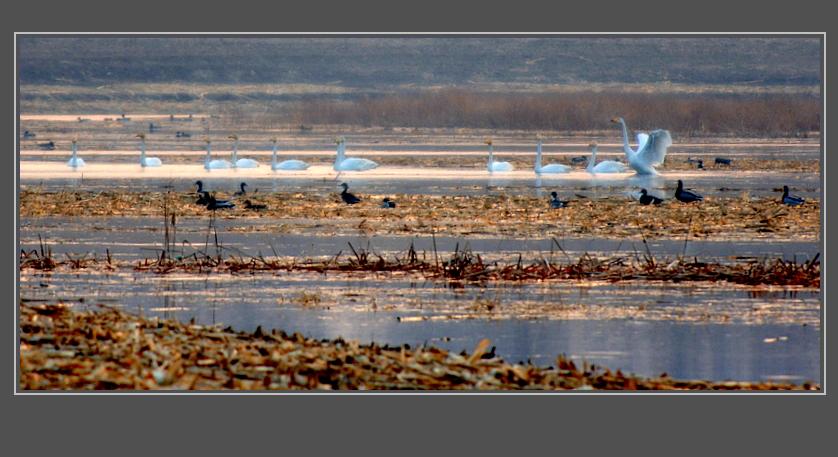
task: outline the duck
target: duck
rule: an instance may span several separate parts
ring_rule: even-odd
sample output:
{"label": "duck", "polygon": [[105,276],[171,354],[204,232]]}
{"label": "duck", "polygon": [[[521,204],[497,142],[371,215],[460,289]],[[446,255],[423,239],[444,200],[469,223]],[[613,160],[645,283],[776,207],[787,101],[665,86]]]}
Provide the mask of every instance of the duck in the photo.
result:
{"label": "duck", "polygon": [[254,204],[249,200],[245,200],[244,205],[245,209],[255,210],[256,211],[263,210],[267,208],[267,206],[263,204]]}
{"label": "duck", "polygon": [[782,203],[791,206],[797,206],[802,205],[805,201],[805,199],[797,196],[793,196],[789,195],[789,190],[788,186],[784,185],[783,188]]}
{"label": "duck", "polygon": [[235,207],[235,204],[226,200],[218,200],[213,196],[209,194],[208,199],[207,208],[211,210],[224,209],[231,209]]}
{"label": "duck", "polygon": [[382,202],[381,207],[382,208],[394,208],[396,207],[396,203],[388,198],[390,197],[385,197]]}
{"label": "duck", "polygon": [[715,165],[720,165],[731,166],[732,162],[732,160],[728,158],[719,157],[715,157]]}
{"label": "duck", "polygon": [[643,188],[640,192],[639,202],[643,205],[653,204],[657,205],[661,204],[663,200],[657,197],[648,194],[647,189]]}
{"label": "duck", "polygon": [[350,205],[360,203],[362,200],[353,194],[348,192],[348,183],[342,183],[343,190],[341,193],[341,197],[344,202]]}
{"label": "duck", "polygon": [[242,196],[246,195],[246,192],[245,187],[248,185],[244,182],[241,182],[240,185],[240,191],[235,192],[234,195],[235,196]]}
{"label": "duck", "polygon": [[34,138],[36,137],[36,134],[29,131],[30,130],[25,130],[23,134],[23,136],[25,139]]}
{"label": "duck", "polygon": [[198,205],[205,206],[209,203],[210,199],[209,192],[205,191],[200,191],[198,192],[199,196],[195,203]]}
{"label": "duck", "polygon": [[558,198],[558,196],[557,192],[553,191],[551,194],[552,200],[551,198],[550,206],[555,209],[567,207],[567,206],[569,202],[567,201],[563,201]]}
{"label": "duck", "polygon": [[46,143],[39,143],[38,146],[40,149],[47,150],[54,150],[55,148],[55,143],[52,141],[50,141]]}
{"label": "duck", "polygon": [[680,201],[686,203],[690,203],[704,200],[703,197],[699,194],[695,192],[687,190],[684,190],[682,180],[678,180],[678,185],[675,194],[675,198]]}

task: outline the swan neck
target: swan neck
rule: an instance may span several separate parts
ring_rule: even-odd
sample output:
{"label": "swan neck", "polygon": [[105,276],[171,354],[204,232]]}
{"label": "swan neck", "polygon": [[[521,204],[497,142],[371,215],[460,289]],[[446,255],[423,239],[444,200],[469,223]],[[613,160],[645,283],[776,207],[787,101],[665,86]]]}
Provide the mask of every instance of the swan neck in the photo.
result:
{"label": "swan neck", "polygon": [[273,144],[272,153],[272,165],[276,165],[277,163],[277,147],[276,143]]}
{"label": "swan neck", "polygon": [[141,151],[140,149],[141,155],[141,161],[144,162],[146,157],[146,148],[145,141],[142,141],[141,144]]}
{"label": "swan neck", "polygon": [[625,121],[621,118],[620,117],[621,128],[622,126],[623,138],[623,147],[626,154],[632,154],[634,151],[630,148],[629,144],[627,128]]}
{"label": "swan neck", "polygon": [[536,171],[541,171],[542,167],[542,143],[540,140],[537,145],[537,149],[536,160],[535,165]]}
{"label": "swan neck", "polygon": [[596,165],[596,161],[597,147],[595,146],[593,147],[592,148],[592,152],[591,157],[588,163],[587,168],[588,170],[592,170],[595,166]]}
{"label": "swan neck", "polygon": [[232,156],[232,162],[235,164],[237,161],[237,154],[238,140],[235,140],[233,145]]}
{"label": "swan neck", "polygon": [[206,150],[205,165],[208,166],[210,161],[211,161],[211,147],[209,143],[207,143]]}
{"label": "swan neck", "polygon": [[343,160],[343,157],[342,144],[340,141],[337,145],[336,155],[335,166],[339,165]]}
{"label": "swan neck", "polygon": [[489,153],[488,164],[490,167],[493,163],[493,145],[490,144],[489,147]]}
{"label": "swan neck", "polygon": [[72,146],[72,157],[73,159],[77,158],[77,147],[76,143],[73,143]]}

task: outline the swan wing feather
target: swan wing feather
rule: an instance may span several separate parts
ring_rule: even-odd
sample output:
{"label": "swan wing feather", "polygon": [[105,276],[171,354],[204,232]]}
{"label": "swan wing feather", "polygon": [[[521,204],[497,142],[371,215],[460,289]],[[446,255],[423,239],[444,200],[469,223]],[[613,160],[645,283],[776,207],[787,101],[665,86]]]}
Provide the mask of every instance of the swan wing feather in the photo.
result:
{"label": "swan wing feather", "polygon": [[636,136],[638,144],[638,145],[635,151],[640,151],[643,149],[647,142],[649,138],[649,134],[643,132],[639,132]]}
{"label": "swan wing feather", "polygon": [[[666,155],[667,148],[672,145],[671,135],[668,131],[659,129],[652,132],[648,135],[643,147],[638,149],[637,158],[649,165],[654,166],[662,164]],[[645,134],[638,134],[638,140],[640,136]]]}

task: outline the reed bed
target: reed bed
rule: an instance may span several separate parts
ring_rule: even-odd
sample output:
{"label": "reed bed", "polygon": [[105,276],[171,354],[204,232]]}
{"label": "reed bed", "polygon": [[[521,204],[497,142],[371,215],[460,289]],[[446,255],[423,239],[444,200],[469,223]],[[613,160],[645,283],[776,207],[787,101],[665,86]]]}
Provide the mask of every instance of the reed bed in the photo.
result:
{"label": "reed bed", "polygon": [[574,261],[563,251],[558,241],[554,239],[555,246],[565,255],[565,263],[542,257],[535,261],[524,263],[520,254],[516,262],[505,264],[484,261],[480,254],[457,248],[449,256],[433,251],[433,259],[427,252],[417,253],[412,244],[404,253],[386,256],[348,244],[351,254],[343,255],[343,251],[327,260],[267,258],[263,256],[249,257],[217,254],[224,248],[215,244],[216,255],[210,255],[202,250],[187,256],[173,256],[169,250],[161,250],[159,257],[139,261],[135,264],[115,263],[109,255],[101,260],[92,257],[74,258],[68,255],[66,260],[54,259],[49,248],[20,253],[20,270],[54,270],[60,268],[78,269],[103,267],[112,270],[119,268],[158,274],[181,273],[226,273],[233,274],[267,272],[362,273],[386,274],[391,273],[421,274],[425,279],[480,283],[492,281],[535,282],[546,281],[594,280],[614,282],[635,280],[681,282],[694,281],[724,282],[747,285],[764,285],[820,287],[820,266],[819,255],[806,262],[787,261],[782,259],[754,259],[727,264],[700,261],[696,258],[658,259],[650,253],[600,258],[584,254]]}
{"label": "reed bed", "polygon": [[563,355],[556,357],[555,367],[540,367],[529,364],[510,364],[495,356],[488,339],[481,340],[471,353],[458,354],[434,347],[363,345],[353,341],[308,339],[298,333],[288,334],[282,331],[263,331],[260,326],[252,334],[218,326],[204,326],[170,320],[150,319],[125,313],[115,308],[98,305],[95,310],[78,310],[60,305],[31,306],[20,304],[20,390],[387,390],[410,389],[433,390],[521,390],[819,390],[820,386],[812,383],[716,382],[696,380],[674,380],[664,373],[655,378],[641,378],[603,367],[583,363],[581,367]]}
{"label": "reed bed", "polygon": [[[216,213],[219,220],[266,218],[266,223],[227,228],[228,231],[254,231],[332,235],[341,233],[426,235],[433,231],[446,236],[496,236],[524,238],[574,237],[609,237],[638,240],[644,237],[659,239],[749,239],[816,241],[820,235],[820,201],[811,198],[801,207],[789,207],[779,203],[779,196],[755,198],[737,189],[724,189],[731,197],[707,196],[701,204],[683,204],[670,197],[661,206],[643,206],[626,196],[616,195],[600,198],[585,191],[589,195],[560,195],[571,200],[569,207],[556,210],[548,208],[549,197],[494,195],[456,196],[388,195],[398,203],[397,209],[378,208],[383,195],[366,195],[361,191],[355,191],[363,200],[361,204],[350,207],[342,203],[338,193],[262,193],[247,196],[254,202],[267,205],[267,209],[257,212],[246,210],[240,202],[236,209]],[[73,217],[102,216],[138,216],[159,217],[163,215],[163,201],[167,199],[167,210],[181,218],[210,217],[210,211],[194,203],[196,197],[192,193],[140,192],[87,192],[79,191],[45,192],[33,188],[20,193],[20,217],[62,216]],[[219,199],[230,196],[219,193]]]}

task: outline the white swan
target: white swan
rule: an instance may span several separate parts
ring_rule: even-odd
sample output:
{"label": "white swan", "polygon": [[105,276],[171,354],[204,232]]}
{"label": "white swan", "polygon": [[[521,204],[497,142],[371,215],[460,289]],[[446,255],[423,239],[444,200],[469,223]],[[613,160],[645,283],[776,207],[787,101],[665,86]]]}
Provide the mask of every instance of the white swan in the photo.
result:
{"label": "white swan", "polygon": [[373,169],[379,166],[376,162],[368,159],[358,158],[345,158],[345,138],[341,137],[335,139],[337,146],[337,156],[333,168],[337,171],[361,171]]}
{"label": "white swan", "polygon": [[162,162],[159,158],[155,157],[146,157],[146,151],[145,136],[142,132],[135,137],[142,139],[141,140],[141,146],[140,163],[141,167],[158,167],[162,166]]}
{"label": "white swan", "polygon": [[273,148],[271,165],[271,169],[275,171],[278,170],[305,170],[310,167],[306,162],[299,160],[287,160],[277,163],[277,139],[272,137]]}
{"label": "white swan", "polygon": [[611,119],[612,123],[620,123],[622,126],[624,143],[623,146],[629,165],[639,174],[644,174],[653,175],[658,174],[654,167],[662,164],[665,158],[667,148],[672,145],[670,133],[666,130],[659,129],[653,131],[649,134],[641,133],[637,133],[638,146],[636,151],[629,146],[627,128],[623,117]]}
{"label": "white swan", "polygon": [[491,139],[487,139],[486,143],[489,147],[489,156],[487,164],[487,168],[489,172],[503,172],[512,171],[514,168],[512,164],[508,162],[498,161],[494,161],[493,154],[493,143]]}
{"label": "white swan", "polygon": [[205,170],[220,169],[227,169],[232,168],[232,164],[228,161],[221,159],[211,160],[211,140],[206,139],[206,154],[204,166]]}
{"label": "white swan", "polygon": [[75,169],[85,166],[85,161],[77,156],[77,141],[73,139],[72,144],[72,157],[67,163],[68,166]]}
{"label": "white swan", "polygon": [[561,164],[550,164],[542,167],[542,139],[540,135],[536,138],[538,139],[535,166],[534,170],[536,174],[549,173],[566,173],[570,171],[571,167]]}
{"label": "white swan", "polygon": [[589,173],[595,174],[602,173],[621,173],[625,171],[626,165],[620,162],[608,160],[600,162],[598,165],[596,162],[596,157],[598,145],[595,142],[588,145],[592,148],[592,154],[588,162],[586,169]]}
{"label": "white swan", "polygon": [[232,163],[234,168],[256,168],[260,165],[258,162],[252,159],[242,158],[244,159],[237,159],[238,136],[234,134],[229,136],[228,138],[233,139],[234,143],[232,153]]}

